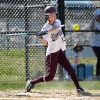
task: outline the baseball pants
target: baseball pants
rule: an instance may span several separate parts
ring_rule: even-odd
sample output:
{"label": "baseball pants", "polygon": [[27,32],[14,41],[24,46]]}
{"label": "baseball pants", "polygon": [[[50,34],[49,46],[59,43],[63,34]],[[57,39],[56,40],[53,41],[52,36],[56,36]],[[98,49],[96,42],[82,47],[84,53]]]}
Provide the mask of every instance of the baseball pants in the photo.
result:
{"label": "baseball pants", "polygon": [[93,46],[92,48],[97,58],[96,71],[96,75],[99,76],[100,76],[100,47],[97,47]]}
{"label": "baseball pants", "polygon": [[76,73],[75,72],[74,68],[70,65],[70,63],[65,55],[65,53],[61,50],[58,51],[54,53],[52,53],[46,57],[46,66],[47,72],[45,76],[44,77],[44,81],[48,82],[49,81],[53,80],[54,77],[56,72],[58,62],[66,71],[67,71],[69,75],[72,74]]}

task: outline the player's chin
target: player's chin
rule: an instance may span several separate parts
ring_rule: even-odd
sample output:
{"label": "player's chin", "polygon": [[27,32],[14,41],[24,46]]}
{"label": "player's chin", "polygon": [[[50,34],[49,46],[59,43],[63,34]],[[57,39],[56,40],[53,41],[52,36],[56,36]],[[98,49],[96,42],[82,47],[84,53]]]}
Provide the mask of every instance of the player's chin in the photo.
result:
{"label": "player's chin", "polygon": [[55,21],[55,18],[52,18],[48,21],[53,22]]}
{"label": "player's chin", "polygon": [[52,24],[53,24],[55,20],[49,20],[49,23]]}

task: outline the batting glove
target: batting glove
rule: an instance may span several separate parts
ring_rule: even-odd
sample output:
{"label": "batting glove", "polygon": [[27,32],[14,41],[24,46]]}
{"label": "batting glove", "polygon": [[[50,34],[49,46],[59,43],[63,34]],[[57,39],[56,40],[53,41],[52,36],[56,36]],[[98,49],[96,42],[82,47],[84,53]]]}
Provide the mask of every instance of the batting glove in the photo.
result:
{"label": "batting glove", "polygon": [[36,36],[40,39],[43,39],[43,37],[41,36]]}
{"label": "batting glove", "polygon": [[48,32],[46,29],[46,31],[36,32],[36,36],[41,36],[49,33]]}

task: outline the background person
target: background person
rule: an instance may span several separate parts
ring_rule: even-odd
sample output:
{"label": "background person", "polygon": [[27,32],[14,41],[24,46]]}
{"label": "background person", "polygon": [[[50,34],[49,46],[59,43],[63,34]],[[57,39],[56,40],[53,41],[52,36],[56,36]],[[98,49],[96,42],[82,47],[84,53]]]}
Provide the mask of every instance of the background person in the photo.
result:
{"label": "background person", "polygon": [[[96,9],[94,12],[94,15],[90,23],[90,29],[93,30],[91,40],[91,46],[97,58],[96,69],[96,75],[98,80],[100,80],[100,9]],[[95,31],[95,32],[94,33],[94,31]],[[99,32],[98,33],[98,31],[99,31]]]}

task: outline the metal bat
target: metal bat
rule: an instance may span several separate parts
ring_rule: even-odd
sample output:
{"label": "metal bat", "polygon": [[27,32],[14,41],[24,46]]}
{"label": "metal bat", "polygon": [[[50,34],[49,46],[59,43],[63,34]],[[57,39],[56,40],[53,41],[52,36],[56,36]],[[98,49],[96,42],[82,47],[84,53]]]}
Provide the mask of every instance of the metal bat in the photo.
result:
{"label": "metal bat", "polygon": [[64,27],[66,25],[61,25],[59,26]]}
{"label": "metal bat", "polygon": [[[6,34],[6,36],[20,36],[25,37],[30,33],[16,33],[12,34]],[[42,33],[38,31],[34,33],[36,33],[36,36],[38,32],[39,34]],[[64,27],[66,25],[62,25],[59,27]],[[46,34],[42,32],[44,34],[40,34],[42,35]],[[31,34],[32,36],[32,33]]]}
{"label": "metal bat", "polygon": [[27,33],[16,33],[14,34],[6,34],[6,36],[23,36],[24,37],[28,35]]}

